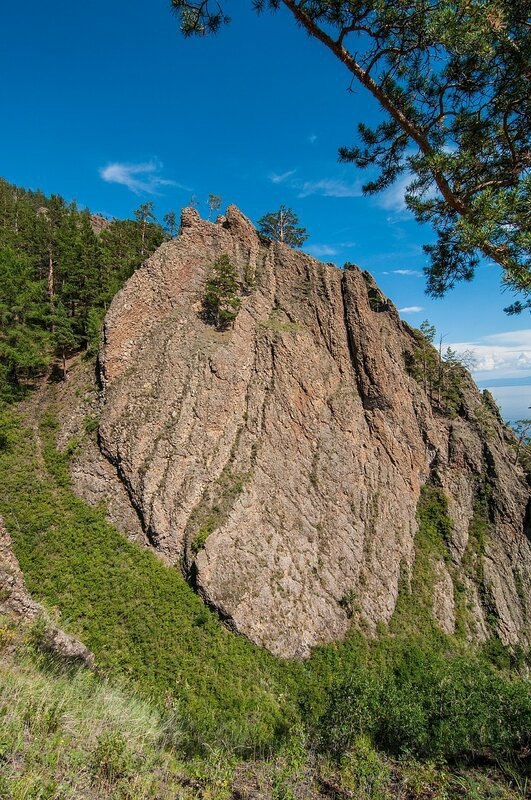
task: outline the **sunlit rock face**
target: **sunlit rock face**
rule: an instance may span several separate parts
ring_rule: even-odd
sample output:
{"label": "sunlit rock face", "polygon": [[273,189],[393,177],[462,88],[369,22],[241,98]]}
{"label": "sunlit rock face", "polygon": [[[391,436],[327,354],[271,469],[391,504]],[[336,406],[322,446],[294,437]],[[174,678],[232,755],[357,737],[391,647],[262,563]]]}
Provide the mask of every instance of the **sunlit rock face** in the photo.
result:
{"label": "sunlit rock face", "polygon": [[[135,273],[114,300],[106,318],[100,363],[105,396],[100,435],[101,449],[117,469],[152,545],[169,561],[180,566],[208,604],[216,608],[228,624],[280,656],[305,657],[316,644],[342,639],[353,619],[371,629],[392,617],[399,589],[413,566],[417,505],[422,485],[431,479],[446,491],[454,524],[448,560],[434,565],[433,617],[447,633],[455,627],[454,581],[465,595],[469,636],[484,638],[493,617],[501,640],[510,643],[529,640],[531,546],[524,530],[529,491],[523,473],[514,463],[509,434],[493,414],[485,427],[485,404],[470,378],[464,377],[461,406],[453,418],[434,413],[423,387],[406,371],[407,354],[415,348],[411,329],[401,321],[393,305],[381,297],[371,277],[353,266],[342,271],[280,243],[264,241],[235,206],[215,223],[203,222],[194,210],[184,210],[180,238],[166,243]],[[233,327],[220,333],[201,317],[203,287],[210,268],[221,254],[227,254],[238,271],[242,286],[242,305]],[[463,566],[479,484],[487,488],[491,532],[482,561],[482,585]]]}

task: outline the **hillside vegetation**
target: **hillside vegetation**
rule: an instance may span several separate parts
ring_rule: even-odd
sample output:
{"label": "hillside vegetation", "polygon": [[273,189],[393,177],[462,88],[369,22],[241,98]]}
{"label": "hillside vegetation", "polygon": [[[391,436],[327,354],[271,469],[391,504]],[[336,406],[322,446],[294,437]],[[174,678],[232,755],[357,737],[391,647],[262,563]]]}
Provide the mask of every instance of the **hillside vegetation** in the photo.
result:
{"label": "hillside vegetation", "polygon": [[[233,766],[242,759],[266,759],[283,791],[273,796],[289,798],[288,788],[313,768],[315,758],[341,781],[365,787],[359,797],[463,797],[462,781],[484,782],[470,797],[510,797],[468,771],[473,763],[502,764],[514,788],[522,796],[531,725],[531,697],[528,680],[517,675],[524,670],[523,654],[511,653],[493,639],[481,650],[472,651],[460,637],[445,637],[430,622],[426,592],[416,593],[416,581],[429,579],[430,552],[440,552],[448,520],[444,501],[438,490],[426,490],[419,512],[418,550],[411,591],[404,589],[389,629],[381,629],[377,641],[354,632],[343,644],[318,648],[306,663],[281,661],[225,628],[192,591],[178,570],[166,566],[151,553],[129,542],[106,521],[103,509],[90,508],[72,494],[66,456],[54,448],[54,420],[48,409],[32,427],[30,418],[11,412],[3,416],[4,443],[0,455],[0,510],[12,535],[30,592],[95,652],[99,675],[95,697],[86,693],[96,678],[43,673],[16,659],[9,661],[3,715],[11,720],[12,732],[3,743],[3,757],[15,784],[25,785],[32,760],[17,756],[23,715],[9,692],[36,706],[35,730],[42,732],[38,715],[52,715],[58,730],[74,714],[98,720],[86,706],[101,703],[103,679],[123,684],[137,699],[118,702],[125,715],[118,726],[98,724],[89,737],[81,733],[84,771],[75,777],[59,733],[36,745],[44,762],[37,765],[54,787],[73,781],[77,788],[100,779],[93,753],[110,750],[108,758],[135,764],[135,757],[148,765],[147,774],[131,767],[131,775],[114,775],[109,796],[140,797],[166,796],[150,788],[158,758],[205,765],[221,751]],[[393,794],[395,761],[406,775],[412,761],[428,787],[408,795]],[[139,745],[137,711],[151,720]],[[27,793],[19,797],[63,797],[56,787],[49,795]],[[169,733],[161,755],[157,729]],[[64,705],[52,713],[55,697],[64,696]],[[209,797],[231,796],[222,787]]]}
{"label": "hillside vegetation", "polygon": [[89,210],[80,210],[75,202],[68,203],[59,195],[45,196],[41,191],[28,191],[0,179],[0,351],[0,402],[21,398],[27,383],[51,367],[56,358],[58,370],[68,354],[83,349],[97,348],[102,318],[113,296],[142,261],[159,246],[165,237],[162,227],[151,222],[148,206],[140,206],[134,220],[103,221],[103,229],[98,236]]}
{"label": "hillside vegetation", "polygon": [[[282,660],[230,630],[204,604],[179,571],[127,539],[108,522],[104,508],[87,506],[72,490],[68,459],[96,432],[97,420],[87,418],[83,433],[60,452],[56,444],[61,387],[53,379],[54,366],[64,373],[66,357],[83,349],[90,360],[105,309],[116,290],[164,237],[162,229],[140,214],[136,221],[115,221],[96,234],[89,213],[59,198],[25,191],[0,180],[0,508],[31,594],[57,623],[80,638],[96,655],[96,672],[73,668],[41,653],[39,626],[26,631],[9,619],[0,620],[0,798],[19,800],[68,800],[72,798],[174,798],[300,800],[322,797],[366,800],[487,798],[512,800],[526,796],[531,746],[531,693],[525,652],[504,647],[494,634],[481,647],[468,644],[463,606],[454,636],[445,636],[433,622],[431,603],[435,560],[448,560],[448,531],[453,527],[443,490],[426,485],[417,510],[418,529],[412,574],[404,574],[396,610],[388,626],[379,625],[376,636],[354,627],[343,643],[316,648],[307,661]],[[481,565],[482,509],[478,506],[470,564]],[[347,595],[340,602],[353,619],[355,598]]]}

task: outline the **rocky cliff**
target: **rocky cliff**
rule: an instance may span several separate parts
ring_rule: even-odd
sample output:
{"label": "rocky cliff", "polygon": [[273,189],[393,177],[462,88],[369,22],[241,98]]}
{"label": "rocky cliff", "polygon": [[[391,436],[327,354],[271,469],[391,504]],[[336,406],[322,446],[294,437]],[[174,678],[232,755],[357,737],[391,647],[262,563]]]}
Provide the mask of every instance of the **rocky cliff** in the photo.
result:
{"label": "rocky cliff", "polygon": [[[521,468],[515,464],[510,435],[467,375],[462,376],[458,403],[451,414],[436,406],[405,366],[415,348],[415,336],[366,273],[352,266],[342,271],[277,242],[264,241],[235,207],[214,224],[202,221],[194,210],[184,210],[180,238],[162,245],[115,297],[105,321],[101,361],[104,402],[100,430],[101,450],[114,465],[140,517],[149,542],[168,561],[180,565],[205,600],[232,626],[279,656],[305,657],[314,645],[342,638],[353,619],[371,629],[392,617],[403,576],[409,574],[415,557],[416,511],[422,486],[429,481],[445,490],[453,523],[446,557],[434,563],[433,616],[444,631],[455,630],[457,594],[465,598],[469,636],[481,639],[494,627],[504,643],[530,642],[531,548],[529,537],[529,488]],[[226,253],[239,271],[243,302],[233,328],[221,333],[205,322],[200,311],[205,279],[215,259]],[[488,532],[479,552],[469,540],[481,505]]]}

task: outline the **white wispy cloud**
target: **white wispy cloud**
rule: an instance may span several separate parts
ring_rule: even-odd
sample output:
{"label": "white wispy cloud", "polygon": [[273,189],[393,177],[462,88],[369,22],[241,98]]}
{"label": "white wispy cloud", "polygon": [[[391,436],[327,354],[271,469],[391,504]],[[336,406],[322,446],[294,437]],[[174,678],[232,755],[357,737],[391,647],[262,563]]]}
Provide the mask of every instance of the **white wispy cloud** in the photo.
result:
{"label": "white wispy cloud", "polygon": [[383,272],[384,275],[389,275],[393,274],[401,276],[423,277],[423,273],[419,270],[407,269],[396,269],[398,270],[386,271]]}
{"label": "white wispy cloud", "polygon": [[159,174],[163,166],[159,161],[151,160],[146,162],[134,163],[112,162],[99,169],[100,178],[109,183],[114,183],[125,186],[135,194],[158,194],[161,187],[166,186],[175,186],[190,191],[190,189],[172,180],[164,178]]}
{"label": "white wispy cloud", "polygon": [[424,310],[422,306],[414,305],[412,306],[407,306],[399,309],[399,312],[404,314],[419,313]]}
{"label": "white wispy cloud", "polygon": [[293,169],[280,174],[276,173],[271,173],[269,177],[272,183],[277,184],[283,183],[291,177],[297,172]]}
{"label": "white wispy cloud", "polygon": [[405,203],[405,193],[408,186],[412,179],[411,174],[407,174],[401,176],[387,189],[376,196],[376,202],[379,207],[389,211],[402,214],[407,211],[407,207]]}
{"label": "white wispy cloud", "polygon": [[333,256],[337,255],[337,251],[334,247],[327,244],[315,244],[304,247],[306,251],[312,255],[317,258],[328,256]]}
{"label": "white wispy cloud", "polygon": [[308,136],[308,141],[312,144],[313,144],[317,141],[318,137],[316,134],[312,134]]}
{"label": "white wispy cloud", "polygon": [[459,353],[466,351],[472,351],[476,360],[474,375],[479,380],[485,380],[491,378],[509,378],[521,376],[525,373],[531,373],[531,329],[523,329],[523,330],[500,333],[482,337],[475,341],[453,343],[449,345]]}
{"label": "white wispy cloud", "polygon": [[299,187],[298,197],[302,198],[317,194],[327,197],[336,197],[341,198],[362,196],[361,183],[348,184],[340,179],[322,179],[315,181],[305,181]]}
{"label": "white wispy cloud", "polygon": [[[402,175],[387,189],[377,195],[375,199],[377,206],[392,213],[387,219],[387,223],[394,224],[407,216],[411,213],[407,207],[405,197],[408,187],[415,178],[409,171]],[[424,199],[431,199],[437,196],[437,190],[434,184],[423,196]]]}

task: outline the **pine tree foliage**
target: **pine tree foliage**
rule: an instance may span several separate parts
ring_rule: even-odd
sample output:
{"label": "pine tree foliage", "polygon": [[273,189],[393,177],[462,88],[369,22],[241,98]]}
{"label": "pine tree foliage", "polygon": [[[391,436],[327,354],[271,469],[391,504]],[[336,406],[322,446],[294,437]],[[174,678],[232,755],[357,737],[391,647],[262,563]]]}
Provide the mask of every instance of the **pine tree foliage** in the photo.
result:
{"label": "pine tree foliage", "polygon": [[224,254],[214,263],[205,286],[203,301],[203,310],[205,319],[215,326],[219,330],[225,330],[234,323],[241,305],[241,300],[239,296],[239,287],[238,275],[228,256]]}
{"label": "pine tree foliage", "polygon": [[300,226],[298,217],[294,211],[282,204],[278,211],[266,213],[258,222],[260,233],[277,241],[280,241],[293,247],[301,247],[308,237],[306,229]]}
{"label": "pine tree foliage", "polygon": [[531,472],[531,420],[530,418],[516,420],[511,426],[515,434],[515,449],[514,464],[520,463],[527,472]]}
{"label": "pine tree foliage", "polygon": [[170,239],[175,238],[179,227],[175,211],[171,210],[163,216],[164,229]]}
{"label": "pine tree foliage", "polygon": [[[419,222],[431,224],[437,241],[425,247],[431,262],[426,268],[428,292],[439,297],[459,281],[471,279],[480,260],[486,258],[502,267],[503,285],[519,298],[506,310],[513,314],[531,306],[531,94],[528,87],[531,74],[531,31],[528,0],[321,0],[251,0],[256,10],[285,8],[308,34],[321,42],[378,102],[385,113],[385,120],[373,129],[360,122],[358,144],[340,149],[340,159],[370,170],[371,176],[363,189],[369,194],[385,190],[399,178],[406,182],[405,201]],[[214,33],[228,20],[223,7],[231,2],[172,0],[172,7],[179,16],[184,35]]]}
{"label": "pine tree foliage", "polygon": [[207,203],[209,211],[208,217],[209,221],[211,217],[216,211],[218,211],[221,205],[222,201],[222,197],[218,195],[213,194],[209,194],[207,199]]}
{"label": "pine tree foliage", "polygon": [[435,343],[437,333],[435,326],[425,319],[418,329],[410,329],[414,343],[413,349],[405,354],[406,370],[423,388],[433,406],[440,410],[453,415],[459,410],[462,400],[462,390],[467,377],[467,370],[474,368],[475,360],[472,350],[459,353],[450,347],[443,350],[441,336],[437,350]]}
{"label": "pine tree foliage", "polygon": [[141,256],[144,257],[146,250],[146,235],[149,224],[155,222],[154,206],[153,202],[145,202],[139,206],[139,208],[134,211],[135,220],[140,224],[141,238]]}
{"label": "pine tree foliage", "polygon": [[27,191],[0,179],[0,401],[16,400],[31,381],[58,360],[64,374],[68,356],[82,349],[96,350],[102,318],[113,296],[147,255],[159,246],[165,237],[162,228],[153,222],[153,210],[149,203],[136,220],[113,221],[98,237],[93,231],[89,211],[78,209],[75,203],[67,204],[58,194],[47,198],[41,191]]}

